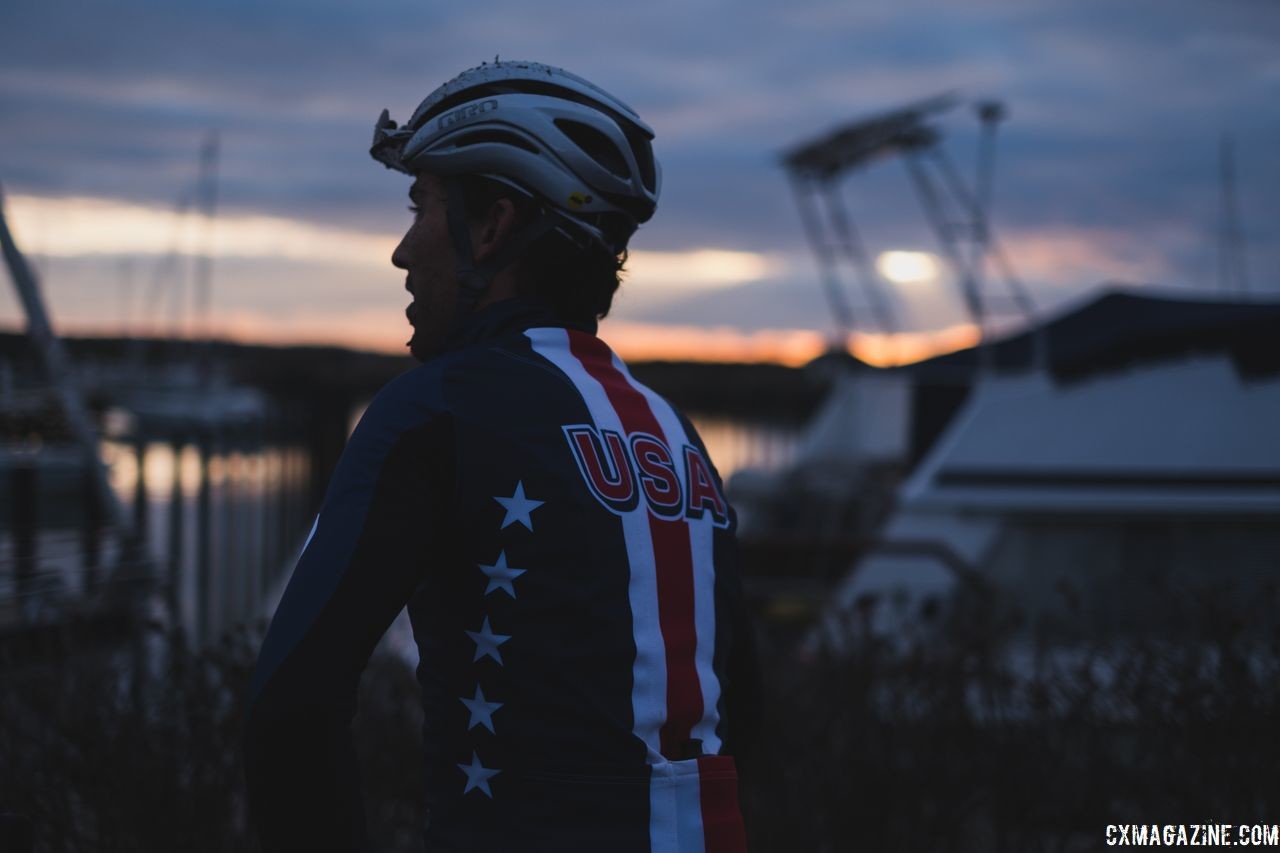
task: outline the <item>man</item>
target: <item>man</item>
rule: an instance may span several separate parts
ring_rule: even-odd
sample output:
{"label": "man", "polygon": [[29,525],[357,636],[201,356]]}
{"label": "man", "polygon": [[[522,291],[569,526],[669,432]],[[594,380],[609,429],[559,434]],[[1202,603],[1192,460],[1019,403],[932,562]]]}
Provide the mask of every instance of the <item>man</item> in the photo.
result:
{"label": "man", "polygon": [[595,335],[596,321],[608,311],[630,235],[653,214],[660,180],[649,129],[629,107],[578,76],[536,63],[495,62],[465,72],[430,94],[403,128],[381,115],[371,154],[387,166],[412,175],[413,222],[391,260],[407,272],[412,354],[424,363],[382,389],[353,433],[263,645],[251,691],[245,750],[251,811],[266,850],[365,850],[364,816],[349,730],[359,677],[379,637],[407,603],[420,653],[429,851],[737,851],[745,849],[733,757],[751,712],[754,660],[734,562],[734,518],[704,447],[688,421],[640,383]]}

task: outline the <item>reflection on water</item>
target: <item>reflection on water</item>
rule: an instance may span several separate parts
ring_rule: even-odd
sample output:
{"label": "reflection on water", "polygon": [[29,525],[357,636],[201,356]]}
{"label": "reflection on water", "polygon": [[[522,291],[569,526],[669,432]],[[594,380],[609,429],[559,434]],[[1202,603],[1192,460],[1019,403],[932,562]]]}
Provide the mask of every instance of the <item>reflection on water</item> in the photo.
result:
{"label": "reflection on water", "polygon": [[305,524],[310,462],[302,447],[264,447],[210,452],[202,463],[200,448],[192,444],[148,443],[140,448],[104,440],[101,452],[109,467],[111,486],[143,529],[147,551],[163,576],[173,585],[172,599],[178,610],[180,623],[191,636],[214,637],[238,622],[256,617],[282,571],[288,570],[299,529]]}
{"label": "reflection on water", "polygon": [[[686,412],[706,447],[712,461],[723,481],[727,482],[735,472],[745,468],[761,468],[772,471],[787,466],[794,458],[802,426],[744,419],[736,417]],[[367,407],[367,402],[355,408],[351,417],[349,431],[353,430]]]}
{"label": "reflection on water", "polygon": [[768,470],[777,470],[786,466],[794,459],[800,432],[798,426],[758,422],[722,416],[690,414],[689,417],[705,444],[712,461],[723,481],[727,482],[734,473],[745,468],[760,468]]}
{"label": "reflection on water", "polygon": [[[160,574],[173,585],[172,601],[189,636],[212,638],[237,623],[260,615],[273,589],[292,568],[299,530],[305,533],[310,461],[302,447],[269,447],[211,452],[202,462],[200,449],[193,444],[149,443],[140,447],[104,440],[102,450],[113,489],[143,529],[147,549]],[[710,415],[690,416],[724,480],[745,467],[777,468],[788,463],[795,453],[797,428]],[[80,587],[75,540],[66,538],[61,555],[45,551],[46,564],[59,564],[67,589]]]}

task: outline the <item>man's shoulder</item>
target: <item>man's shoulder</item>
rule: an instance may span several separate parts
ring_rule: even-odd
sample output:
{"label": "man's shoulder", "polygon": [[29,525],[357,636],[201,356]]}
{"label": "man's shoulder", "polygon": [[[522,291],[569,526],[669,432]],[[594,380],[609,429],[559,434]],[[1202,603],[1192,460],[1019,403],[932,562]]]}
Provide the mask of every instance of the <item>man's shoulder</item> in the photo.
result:
{"label": "man's shoulder", "polygon": [[539,385],[543,379],[565,383],[565,377],[553,360],[549,360],[537,344],[548,336],[565,337],[568,331],[565,327],[547,325],[512,329],[463,349],[448,353],[439,364],[439,380],[448,388],[454,389],[463,387],[482,388],[491,391],[507,386]]}
{"label": "man's shoulder", "polygon": [[523,331],[514,331],[441,354],[398,375],[380,389],[368,406],[364,417],[397,421],[412,420],[452,409],[478,392],[490,397],[501,396],[504,386],[521,386],[553,372],[533,354]]}
{"label": "man's shoulder", "polygon": [[370,401],[357,424],[353,438],[362,433],[391,431],[400,432],[420,424],[445,411],[447,407],[443,391],[444,365],[433,360],[417,366],[395,377],[381,388]]}

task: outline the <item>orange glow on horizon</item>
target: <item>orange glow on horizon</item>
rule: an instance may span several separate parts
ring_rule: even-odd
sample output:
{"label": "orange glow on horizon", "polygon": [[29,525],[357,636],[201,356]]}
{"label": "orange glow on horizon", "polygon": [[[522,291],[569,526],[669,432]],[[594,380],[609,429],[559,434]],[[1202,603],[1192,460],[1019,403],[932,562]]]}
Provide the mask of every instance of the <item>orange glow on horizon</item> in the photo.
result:
{"label": "orange glow on horizon", "polygon": [[[806,364],[827,351],[827,340],[820,332],[804,329],[781,329],[746,332],[732,328],[707,329],[699,327],[605,323],[600,334],[624,359],[631,361],[653,360],[775,363],[795,367]],[[849,350],[852,355],[873,366],[886,367],[908,364],[975,345],[979,338],[976,327],[971,324],[961,324],[936,331],[903,333],[894,336],[881,333],[854,333]]]}
{"label": "orange glow on horizon", "polygon": [[[806,329],[774,329],[749,332],[729,327],[711,328],[604,321],[599,335],[626,361],[682,361],[772,363],[795,367],[804,365],[827,350],[827,338],[817,331]],[[212,337],[237,343],[271,346],[336,346],[377,353],[407,356],[408,324],[397,327],[378,309],[337,319],[323,315],[295,319],[289,323],[247,312],[237,313],[217,324]],[[908,364],[975,345],[979,341],[976,327],[971,324],[960,324],[939,330],[891,335],[880,333],[854,333],[849,352],[870,365],[885,367]],[[96,324],[63,324],[58,331],[75,336],[119,336],[120,329]]]}
{"label": "orange glow on horizon", "polygon": [[816,331],[801,329],[783,329],[748,332],[729,327],[708,328],[691,326],[613,322],[605,320],[599,334],[625,361],[652,361],[765,362],[796,366],[806,363],[821,354],[826,348],[823,336]]}
{"label": "orange glow on horizon", "polygon": [[977,326],[969,322],[931,331],[899,333],[895,335],[880,333],[855,333],[850,349],[853,355],[863,361],[878,367],[905,365],[976,345],[980,338]]}

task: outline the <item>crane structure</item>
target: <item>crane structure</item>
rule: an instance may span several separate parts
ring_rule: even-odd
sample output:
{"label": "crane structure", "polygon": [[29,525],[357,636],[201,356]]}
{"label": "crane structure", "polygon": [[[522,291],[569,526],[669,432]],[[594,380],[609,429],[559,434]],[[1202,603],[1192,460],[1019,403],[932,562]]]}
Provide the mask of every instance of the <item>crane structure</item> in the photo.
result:
{"label": "crane structure", "polygon": [[1028,325],[1034,324],[1035,306],[995,236],[988,217],[994,166],[996,128],[1006,115],[1003,105],[992,101],[979,102],[975,108],[982,125],[975,191],[968,187],[942,145],[942,133],[933,119],[961,102],[956,94],[947,93],[844,125],[790,149],[780,156],[799,209],[801,223],[816,259],[837,331],[836,347],[845,350],[856,322],[840,274],[841,259],[853,270],[879,331],[891,336],[902,330],[889,294],[875,274],[873,262],[843,201],[842,184],[851,173],[883,159],[901,156],[927,222],[939,241],[942,256],[955,277],[965,309],[982,338],[986,337],[989,308],[982,287],[988,262],[996,268],[1009,290],[1014,305]]}

